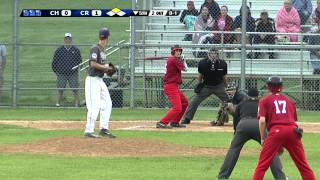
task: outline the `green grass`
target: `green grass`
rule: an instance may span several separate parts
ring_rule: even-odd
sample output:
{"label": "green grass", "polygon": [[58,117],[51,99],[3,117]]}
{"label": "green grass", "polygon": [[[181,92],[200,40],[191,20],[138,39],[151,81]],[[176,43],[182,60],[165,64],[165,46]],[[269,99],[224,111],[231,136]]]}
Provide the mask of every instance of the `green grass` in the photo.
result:
{"label": "green grass", "polygon": [[[0,108],[0,120],[81,120],[86,121],[86,109],[84,108],[30,108]],[[155,121],[160,119],[166,113],[168,109],[141,109],[113,108],[111,116],[111,120],[151,120]],[[320,122],[320,112],[298,111],[298,117],[299,121],[304,122]],[[198,110],[195,115],[194,120],[212,120],[216,117],[217,111],[213,110]]]}
{"label": "green grass", "polygon": [[[192,156],[188,157],[145,157],[133,158],[93,157],[78,157],[47,155],[41,155],[18,153],[0,153],[0,179],[18,180],[21,179],[102,179],[114,179],[118,180],[127,179],[168,179],[172,180],[189,179],[213,179],[218,173],[224,157],[220,155],[208,157],[207,156],[197,157]],[[227,148],[232,135],[228,133],[186,132],[152,132],[130,131],[115,131],[114,133],[120,138],[136,137],[154,139],[159,139],[176,144],[180,144],[191,145],[195,147],[220,147]],[[54,137],[69,136],[80,136],[82,130],[64,131],[46,131],[14,126],[0,125],[0,145],[9,144],[17,144],[25,142],[35,141]],[[258,154],[242,156],[241,155],[230,179],[235,180],[245,180],[250,179],[258,159]],[[317,177],[320,177],[318,158],[319,151],[318,146],[315,141],[320,138],[320,134],[307,134],[304,135],[303,141],[308,160]],[[285,173],[293,179],[300,179],[300,175],[294,165],[286,151],[281,158],[284,168]],[[258,144],[250,141],[244,148],[255,150],[259,148]],[[267,180],[272,179],[271,173],[267,172],[265,179]]]}
{"label": "green grass", "polygon": [[[38,43],[47,44],[42,46],[24,45],[20,45],[18,68],[18,88],[55,88],[56,77],[51,68],[52,57],[58,45],[63,44],[63,37],[66,32],[71,32],[73,36],[73,43],[82,46],[78,46],[84,60],[88,57],[90,48],[94,44],[98,43],[98,32],[100,28],[105,26],[109,28],[111,33],[109,41],[109,45],[113,45],[121,40],[129,41],[129,32],[125,31],[129,29],[129,17],[117,18],[65,18],[49,17],[34,18],[31,17],[27,18],[19,18],[19,43]],[[19,15],[22,9],[89,9],[93,8],[100,9],[104,9],[116,7],[125,8],[131,8],[131,1],[101,0],[94,1],[78,0],[67,1],[63,0],[56,0],[52,1],[46,0],[42,1],[34,0],[20,0],[18,7]],[[27,90],[19,89],[18,96],[18,105],[51,105],[55,103],[56,91],[50,90]],[[0,12],[1,26],[0,31],[1,43],[12,43],[13,29],[13,0],[1,0]],[[8,46],[7,65],[5,71],[5,88],[11,89],[12,87],[13,55],[12,46]],[[129,64],[123,57],[128,57],[128,51],[124,49],[110,56],[108,59],[115,64]],[[4,92],[5,98],[0,104],[9,105],[12,103],[12,97],[11,90]],[[85,71],[81,77],[81,87],[84,86]]]}

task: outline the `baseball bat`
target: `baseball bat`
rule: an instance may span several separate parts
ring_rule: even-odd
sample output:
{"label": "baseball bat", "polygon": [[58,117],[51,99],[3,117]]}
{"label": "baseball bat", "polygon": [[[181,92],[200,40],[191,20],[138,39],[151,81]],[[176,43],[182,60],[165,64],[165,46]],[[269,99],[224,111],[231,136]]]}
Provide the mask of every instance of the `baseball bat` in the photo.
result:
{"label": "baseball bat", "polygon": [[151,56],[149,57],[145,57],[144,60],[162,60],[168,58],[168,56]]}

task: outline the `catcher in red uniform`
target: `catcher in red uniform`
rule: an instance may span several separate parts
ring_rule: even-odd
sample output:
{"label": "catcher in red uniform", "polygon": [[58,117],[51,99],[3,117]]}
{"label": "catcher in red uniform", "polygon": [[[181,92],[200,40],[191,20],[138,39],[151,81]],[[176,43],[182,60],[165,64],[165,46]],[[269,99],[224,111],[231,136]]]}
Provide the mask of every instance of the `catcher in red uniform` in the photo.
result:
{"label": "catcher in red uniform", "polygon": [[186,96],[182,92],[179,88],[180,84],[182,84],[181,71],[187,71],[187,65],[185,61],[181,55],[182,53],[182,48],[178,45],[174,45],[171,49],[171,56],[168,57],[166,64],[166,71],[164,77],[164,91],[170,102],[172,107],[167,113],[160,121],[156,123],[156,128],[167,128],[178,127],[176,128],[187,127],[179,123],[188,105],[188,101]]}
{"label": "catcher in red uniform", "polygon": [[[258,164],[253,175],[253,180],[263,180],[264,175],[275,155],[279,152],[281,153],[284,147],[289,153],[300,173],[303,180],[315,180],[315,176],[307,162],[306,159],[303,146],[301,141],[302,133],[301,129],[296,125],[297,117],[296,108],[294,102],[281,93],[283,87],[281,78],[276,76],[272,76],[268,78],[267,85],[269,95],[266,96],[259,101],[258,116],[262,148],[260,155]],[[269,132],[267,136],[265,132],[266,127]]]}

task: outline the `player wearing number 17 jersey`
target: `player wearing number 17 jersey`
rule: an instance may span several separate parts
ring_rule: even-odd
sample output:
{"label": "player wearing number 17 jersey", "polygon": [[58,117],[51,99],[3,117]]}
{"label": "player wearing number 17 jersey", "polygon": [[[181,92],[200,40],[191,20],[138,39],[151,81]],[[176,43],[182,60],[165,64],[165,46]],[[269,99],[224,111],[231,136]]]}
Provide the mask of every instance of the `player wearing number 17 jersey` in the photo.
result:
{"label": "player wearing number 17 jersey", "polygon": [[[297,115],[296,108],[294,102],[287,97],[281,93],[282,89],[282,78],[275,76],[273,76],[268,79],[267,87],[270,94],[266,96],[259,101],[258,115],[259,123],[259,129],[261,138],[262,148],[260,155],[258,164],[256,168],[253,176],[253,180],[263,180],[264,175],[274,157],[283,147],[288,150],[291,157],[294,161],[303,179],[304,180],[315,180],[315,176],[308,164],[305,155],[303,146],[301,140],[301,134],[297,133],[296,129],[298,127],[296,123],[297,119]],[[265,128],[267,128],[269,132],[267,136],[265,133]]]}

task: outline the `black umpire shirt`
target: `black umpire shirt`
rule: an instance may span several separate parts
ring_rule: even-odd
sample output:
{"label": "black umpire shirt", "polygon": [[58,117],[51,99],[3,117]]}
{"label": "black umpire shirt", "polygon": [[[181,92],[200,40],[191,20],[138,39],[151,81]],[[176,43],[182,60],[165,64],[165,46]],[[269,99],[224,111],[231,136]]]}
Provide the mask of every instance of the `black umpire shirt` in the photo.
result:
{"label": "black umpire shirt", "polygon": [[[98,44],[91,48],[90,53],[90,58],[89,56],[90,61],[95,61],[99,64],[103,64],[102,65],[106,64],[106,55],[103,50],[103,47],[100,45]],[[104,72],[103,70],[99,70],[91,67],[90,65],[88,70],[89,76],[91,76],[96,77],[94,76],[102,77],[104,76]]]}
{"label": "black umpire shirt", "polygon": [[207,58],[200,61],[198,65],[198,72],[203,75],[204,84],[210,86],[215,86],[221,83],[223,83],[223,75],[224,77],[227,73],[227,63],[223,60],[217,59],[219,60],[212,61]]}
{"label": "black umpire shirt", "polygon": [[[257,118],[258,105],[259,101],[256,99],[249,99],[244,101],[243,101],[239,103],[239,104],[236,108],[233,121],[234,130],[236,130],[237,125],[241,119],[245,118]],[[256,119],[254,120],[258,121]]]}

